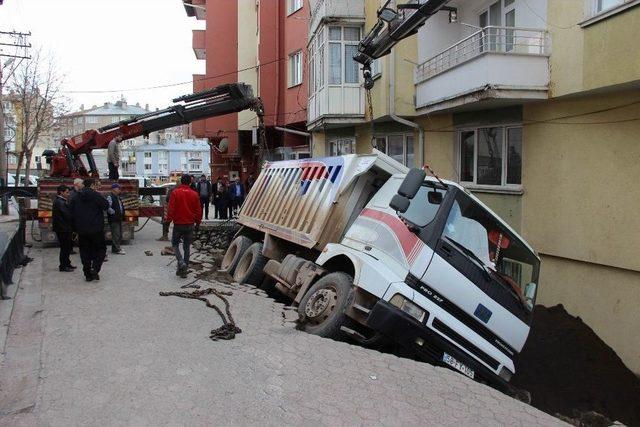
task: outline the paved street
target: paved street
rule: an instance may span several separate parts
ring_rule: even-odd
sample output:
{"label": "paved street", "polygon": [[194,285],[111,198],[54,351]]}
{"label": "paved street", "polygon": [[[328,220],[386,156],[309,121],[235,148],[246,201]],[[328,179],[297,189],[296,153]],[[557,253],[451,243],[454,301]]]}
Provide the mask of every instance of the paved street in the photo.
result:
{"label": "paved street", "polygon": [[[211,342],[208,331],[221,325],[218,315],[199,301],[158,296],[160,290],[176,290],[188,280],[176,278],[169,257],[160,257],[159,226],[151,221],[131,245],[125,247],[128,256],[111,255],[103,269],[101,282],[85,283],[82,274],[57,272],[57,249],[30,249],[34,261],[14,278],[22,275],[5,346],[0,384],[1,425],[279,425],[283,424],[316,425],[376,424],[393,425],[559,425],[559,420],[445,369],[305,334],[284,318],[282,305],[251,289],[213,284],[219,289],[232,290],[231,310],[242,331],[233,341]],[[74,255],[73,263],[80,266],[78,255]],[[153,250],[153,256],[145,256],[144,250]],[[215,297],[210,300],[223,307]]]}

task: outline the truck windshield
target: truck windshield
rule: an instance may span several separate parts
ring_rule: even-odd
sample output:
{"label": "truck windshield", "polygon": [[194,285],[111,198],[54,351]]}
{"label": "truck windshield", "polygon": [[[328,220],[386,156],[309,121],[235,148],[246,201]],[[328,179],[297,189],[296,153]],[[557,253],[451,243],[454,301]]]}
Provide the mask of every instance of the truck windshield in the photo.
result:
{"label": "truck windshield", "polygon": [[510,287],[513,292],[524,305],[531,309],[531,301],[535,301],[535,295],[526,295],[528,284],[530,289],[536,289],[530,284],[537,284],[539,271],[539,260],[531,250],[516,236],[512,233],[493,215],[465,194],[461,193],[456,198],[450,212],[442,235],[472,253],[474,262],[480,262],[505,285]]}

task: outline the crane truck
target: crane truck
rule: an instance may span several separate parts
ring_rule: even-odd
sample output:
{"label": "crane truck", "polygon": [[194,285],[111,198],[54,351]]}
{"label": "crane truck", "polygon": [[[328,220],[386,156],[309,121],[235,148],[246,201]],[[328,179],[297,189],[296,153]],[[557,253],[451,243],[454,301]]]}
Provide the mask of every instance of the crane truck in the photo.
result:
{"label": "crane truck", "polygon": [[[108,125],[98,129],[88,130],[79,135],[63,139],[59,151],[47,150],[43,154],[50,166],[49,175],[38,181],[38,209],[37,216],[43,242],[52,243],[56,241],[56,237],[51,228],[52,205],[56,192],[56,187],[61,184],[71,185],[74,178],[99,177],[99,172],[92,154],[94,149],[106,149],[112,140],[122,141],[140,136],[148,137],[150,133],[199,120],[250,109],[256,113],[259,123],[259,137],[264,139],[264,127],[263,123],[264,109],[260,98],[254,96],[251,86],[243,83],[234,83],[221,85],[209,90],[183,96],[173,99],[174,105],[167,108]],[[123,192],[122,197],[125,210],[125,218],[123,222],[123,240],[131,240],[139,217],[162,216],[162,206],[141,206],[137,179],[118,179]],[[100,191],[105,193],[109,191],[113,182],[109,180],[100,180]],[[83,155],[86,160],[86,166],[82,159]]]}

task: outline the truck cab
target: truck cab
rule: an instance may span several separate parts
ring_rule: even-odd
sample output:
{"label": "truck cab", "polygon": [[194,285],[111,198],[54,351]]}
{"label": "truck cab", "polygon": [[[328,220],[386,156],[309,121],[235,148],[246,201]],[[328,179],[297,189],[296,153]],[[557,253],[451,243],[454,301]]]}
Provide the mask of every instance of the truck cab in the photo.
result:
{"label": "truck cab", "polygon": [[433,362],[445,364],[470,377],[505,386],[515,371],[513,358],[523,347],[529,332],[532,311],[535,301],[540,261],[532,248],[511,228],[478,199],[456,183],[429,178],[422,180],[410,198],[402,196],[401,206],[393,206],[406,175],[393,175],[373,197],[347,231],[341,242],[331,248],[319,258],[331,257],[331,252],[342,251],[355,255],[366,265],[356,277],[355,284],[379,299],[368,313],[366,321],[369,327]]}

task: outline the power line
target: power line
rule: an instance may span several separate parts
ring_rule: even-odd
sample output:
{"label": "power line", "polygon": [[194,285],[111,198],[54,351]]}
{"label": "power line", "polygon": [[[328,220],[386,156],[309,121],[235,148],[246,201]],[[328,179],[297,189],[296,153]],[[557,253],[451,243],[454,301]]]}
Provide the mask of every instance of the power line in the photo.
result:
{"label": "power line", "polygon": [[129,92],[151,90],[172,87],[196,83],[227,76],[250,70],[255,69],[276,63],[288,59],[286,58],[279,58],[264,63],[220,74],[203,78],[180,82],[166,84],[146,87],[125,89],[103,90],[77,91],[65,91],[62,93],[77,94],[99,94],[106,93]]}

